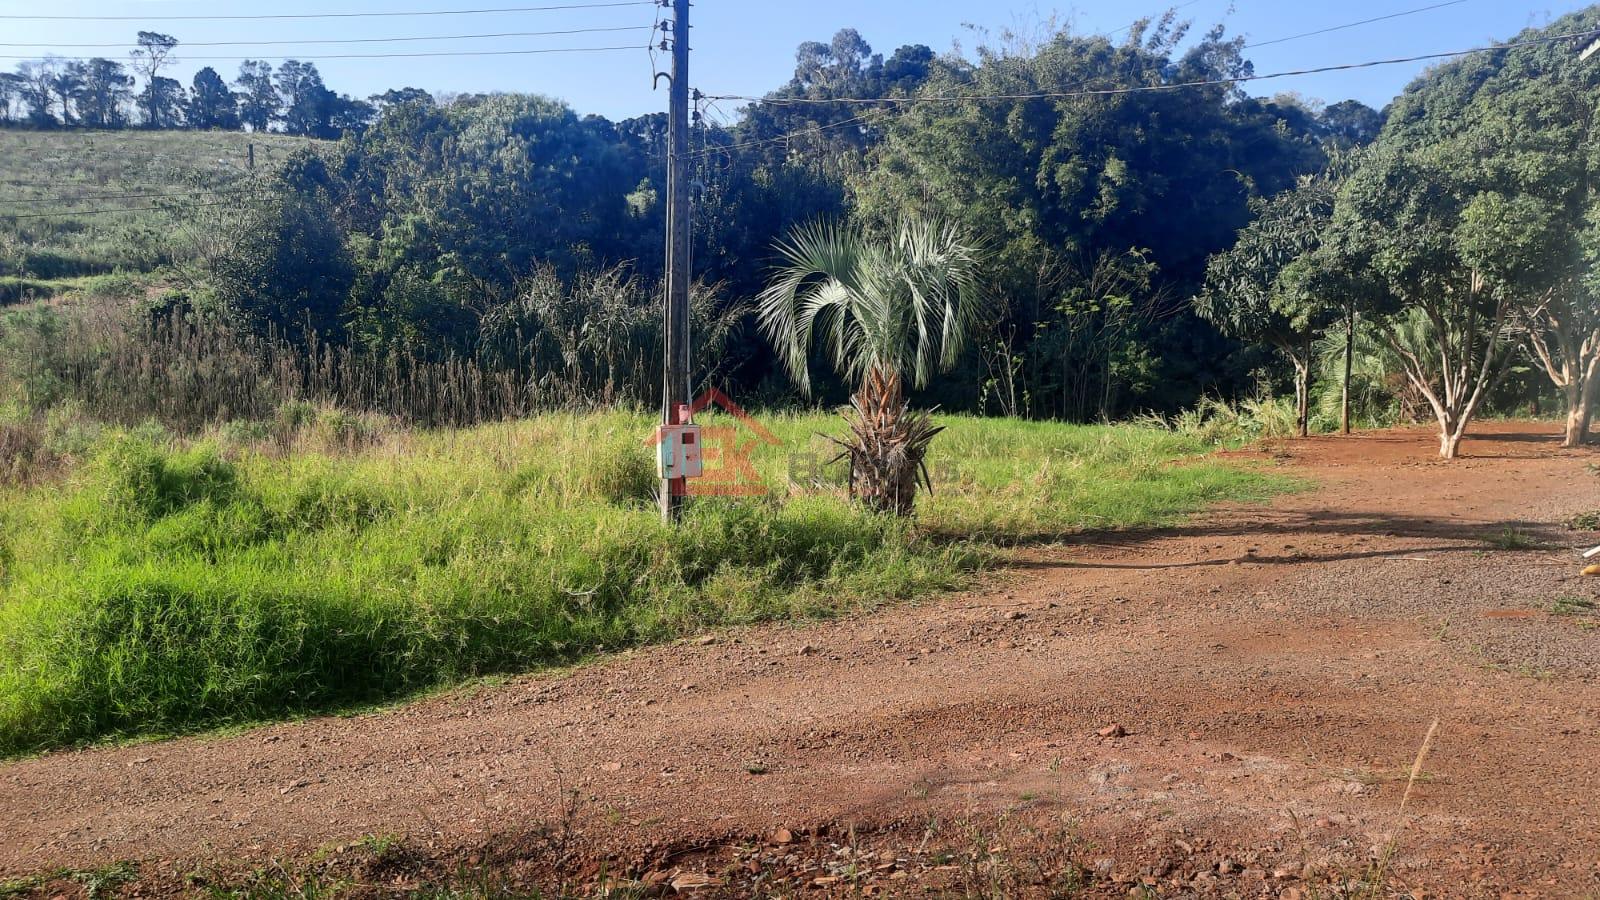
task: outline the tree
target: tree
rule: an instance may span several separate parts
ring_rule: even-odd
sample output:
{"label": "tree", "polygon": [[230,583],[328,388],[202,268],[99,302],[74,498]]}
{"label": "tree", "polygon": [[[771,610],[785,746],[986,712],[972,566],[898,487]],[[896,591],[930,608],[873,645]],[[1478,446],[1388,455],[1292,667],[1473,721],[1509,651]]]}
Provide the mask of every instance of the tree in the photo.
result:
{"label": "tree", "polygon": [[157,76],[147,82],[145,89],[139,96],[139,101],[145,112],[146,118],[144,125],[149,128],[160,129],[173,129],[182,127],[186,95],[181,83],[174,79],[163,76]]}
{"label": "tree", "polygon": [[186,119],[189,127],[206,130],[214,129],[233,130],[240,128],[240,119],[237,107],[237,98],[217,72],[209,66],[198,71],[193,79],[186,110]]}
{"label": "tree", "polygon": [[[1403,364],[1405,374],[1432,409],[1440,429],[1440,456],[1446,459],[1456,458],[1464,432],[1504,373],[1515,348],[1510,332],[1524,295],[1488,265],[1494,246],[1498,202],[1473,189],[1470,166],[1455,147],[1436,144],[1417,150],[1378,149],[1343,187],[1330,236],[1332,264],[1350,272],[1370,272],[1375,280],[1369,314]],[[1521,222],[1499,233],[1524,248],[1532,238]],[[1418,320],[1425,322],[1426,348],[1401,338]]]}
{"label": "tree", "polygon": [[157,32],[139,31],[137,35],[137,48],[130,53],[133,69],[146,78],[146,90],[141,96],[145,105],[146,124],[151,127],[166,127],[155,123],[170,120],[173,92],[167,87],[157,87],[156,83],[161,69],[169,63],[171,55],[179,43],[178,38]]}
{"label": "tree", "polygon": [[1383,114],[1356,100],[1347,100],[1327,106],[1319,116],[1319,125],[1326,138],[1337,146],[1348,147],[1364,146],[1371,143],[1378,137],[1384,123]]}
{"label": "tree", "polygon": [[1309,433],[1309,399],[1313,341],[1331,316],[1330,304],[1316,292],[1305,268],[1317,250],[1334,209],[1334,182],[1325,175],[1304,177],[1296,188],[1251,203],[1256,218],[1240,232],[1236,245],[1209,260],[1204,290],[1195,299],[1196,312],[1231,337],[1272,344],[1290,361],[1294,371],[1297,431],[1302,437]]}
{"label": "tree", "polygon": [[253,205],[226,252],[210,262],[209,282],[224,311],[232,318],[257,333],[297,339],[312,333],[323,339],[336,338],[342,333],[341,311],[354,277],[352,261],[320,191],[289,191]]}
{"label": "tree", "polygon": [[63,126],[70,127],[76,125],[75,109],[76,103],[81,97],[84,85],[85,68],[82,63],[74,61],[56,62],[49,83],[49,87],[60,110],[60,119]]}
{"label": "tree", "polygon": [[[1486,298],[1501,307],[1568,406],[1563,440],[1569,447],[1585,441],[1600,374],[1600,311],[1596,307],[1595,265],[1600,262],[1600,160],[1595,154],[1600,69],[1579,57],[1565,41],[1533,42],[1503,52],[1475,54],[1428,72],[1395,101],[1380,144],[1403,160],[1386,166],[1385,174],[1424,175],[1433,183],[1408,187],[1419,224],[1453,247],[1457,263]],[[1563,18],[1545,29],[1546,36],[1580,33],[1600,27],[1600,9],[1590,8]],[[1380,217],[1368,221],[1391,230],[1398,223]]]}
{"label": "tree", "polygon": [[1094,259],[1066,261],[1060,294],[1047,320],[1038,324],[1034,342],[1035,352],[1056,357],[1065,376],[1061,381],[1062,392],[1071,392],[1064,407],[1074,419],[1108,421],[1113,417],[1119,389],[1125,384],[1139,381],[1150,362],[1140,335],[1151,322],[1174,311],[1168,295],[1153,283],[1160,271],[1145,251],[1136,248],[1121,252],[1101,251]]}
{"label": "tree", "polygon": [[340,98],[326,87],[314,63],[291,60],[283,61],[274,77],[275,83],[283,102],[283,129],[290,134],[324,138],[337,137],[337,132],[331,124]]}
{"label": "tree", "polygon": [[240,73],[236,80],[238,109],[240,120],[254,132],[265,132],[277,118],[282,107],[282,100],[275,85],[273,69],[270,63],[257,60],[246,60],[241,64]]}
{"label": "tree", "polygon": [[50,128],[59,124],[52,111],[53,97],[53,87],[55,64],[50,60],[29,61],[19,64],[16,75],[19,95],[26,109],[28,125],[37,128]]}
{"label": "tree", "polygon": [[328,123],[329,131],[340,134],[356,134],[367,128],[376,114],[376,109],[371,103],[344,95],[333,98]]}
{"label": "tree", "polygon": [[8,123],[13,121],[13,103],[21,97],[23,80],[21,76],[14,73],[0,72],[0,123]]}
{"label": "tree", "polygon": [[782,263],[774,280],[758,298],[760,326],[802,392],[810,393],[809,363],[819,336],[837,371],[855,385],[850,439],[841,442],[851,463],[851,494],[874,510],[906,515],[913,510],[919,480],[928,485],[924,462],[930,441],[940,430],[925,413],[912,414],[903,392],[908,380],[913,388],[926,387],[935,373],[952,368],[980,319],[982,254],[954,226],[925,220],[904,221],[887,241],[876,241],[860,230],[846,226],[816,225],[798,230],[777,248]]}
{"label": "tree", "polygon": [[[1118,335],[1123,366],[1096,365],[1081,355],[1099,353],[1098,346],[1066,339],[1076,325],[1060,301],[1093,273],[1095,260],[1120,258],[1134,249],[1151,265],[1149,297],[1193,297],[1202,285],[1207,257],[1228,247],[1251,218],[1250,197],[1291,188],[1298,175],[1319,170],[1325,160],[1309,114],[1217,87],[1057,98],[912,104],[887,119],[870,168],[853,180],[853,205],[862,221],[882,227],[908,211],[952,217],[991,252],[994,293],[1006,303],[996,323],[999,333],[1015,337],[1019,377],[1033,414],[1076,418],[1104,412],[1081,397],[1116,397],[1112,417],[1139,408],[1171,409],[1194,402],[1212,381],[1244,382],[1221,364],[1233,348],[1185,307],[1172,316],[1141,316]],[[1250,73],[1238,43],[1214,31],[1183,52],[1184,29],[1171,20],[1143,26],[1126,43],[1062,33],[1015,51],[980,48],[978,63],[940,57],[919,91],[937,96],[1069,94],[1087,84],[1111,87],[1225,79]],[[1112,385],[1078,383],[1084,378],[1114,378]]]}
{"label": "tree", "polygon": [[369,96],[368,101],[374,109],[380,111],[388,107],[410,103],[420,103],[426,105],[433,105],[435,101],[431,93],[419,88],[407,87],[399,89],[390,89],[382,93]]}
{"label": "tree", "polygon": [[125,106],[131,98],[134,78],[126,72],[122,64],[108,59],[96,58],[82,64],[80,87],[77,103],[83,122],[90,127],[114,129],[123,127],[126,123]]}

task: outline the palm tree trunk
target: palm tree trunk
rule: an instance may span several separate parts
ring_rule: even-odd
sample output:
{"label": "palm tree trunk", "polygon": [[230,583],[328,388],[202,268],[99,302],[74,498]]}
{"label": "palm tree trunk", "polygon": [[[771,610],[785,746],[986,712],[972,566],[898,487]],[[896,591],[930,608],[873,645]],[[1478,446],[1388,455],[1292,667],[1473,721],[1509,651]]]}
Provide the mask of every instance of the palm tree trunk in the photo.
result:
{"label": "palm tree trunk", "polygon": [[870,370],[852,399],[854,418],[847,417],[851,432],[849,440],[837,442],[844,448],[840,456],[850,459],[850,497],[876,512],[907,516],[913,512],[920,483],[927,484],[924,463],[929,443],[940,430],[926,413],[912,412],[904,396],[902,380],[898,373]]}

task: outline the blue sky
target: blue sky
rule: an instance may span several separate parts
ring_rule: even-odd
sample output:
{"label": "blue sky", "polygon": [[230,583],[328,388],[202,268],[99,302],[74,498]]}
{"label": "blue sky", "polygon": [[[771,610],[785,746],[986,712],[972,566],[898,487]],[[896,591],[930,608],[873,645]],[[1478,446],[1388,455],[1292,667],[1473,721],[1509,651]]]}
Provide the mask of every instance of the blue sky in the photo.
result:
{"label": "blue sky", "polygon": [[[72,49],[67,44],[124,42],[142,27],[171,33],[183,41],[291,41],[272,47],[188,47],[170,72],[186,82],[194,70],[210,64],[231,80],[242,56],[307,58],[323,54],[630,45],[638,48],[605,53],[316,61],[330,87],[359,97],[408,84],[437,92],[530,91],[561,97],[580,111],[618,118],[658,110],[666,104],[665,92],[651,92],[644,30],[584,34],[354,45],[308,45],[297,41],[650,26],[653,7],[639,6],[504,14],[283,21],[138,21],[92,22],[0,20],[0,42],[49,44],[62,56],[125,56],[124,48]],[[694,14],[694,84],[708,93],[760,94],[781,84],[792,72],[795,46],[803,40],[826,40],[840,27],[854,27],[885,56],[904,43],[924,43],[940,51],[976,43],[967,23],[996,29],[1045,20],[1054,12],[1080,32],[1108,31],[1165,8],[1159,0],[1080,0],[1073,5],[985,0],[698,0]],[[1259,73],[1480,46],[1589,4],[1570,0],[1465,0],[1446,8],[1248,51]],[[573,0],[279,0],[252,3],[190,0],[0,0],[0,15],[160,16],[427,10],[585,2]],[[1217,22],[1258,42],[1425,6],[1441,0],[1171,0],[1199,31]],[[1261,82],[1249,86],[1253,94],[1290,90],[1330,102],[1352,97],[1381,107],[1423,68],[1421,63]],[[7,46],[0,55],[43,55],[48,49]]]}

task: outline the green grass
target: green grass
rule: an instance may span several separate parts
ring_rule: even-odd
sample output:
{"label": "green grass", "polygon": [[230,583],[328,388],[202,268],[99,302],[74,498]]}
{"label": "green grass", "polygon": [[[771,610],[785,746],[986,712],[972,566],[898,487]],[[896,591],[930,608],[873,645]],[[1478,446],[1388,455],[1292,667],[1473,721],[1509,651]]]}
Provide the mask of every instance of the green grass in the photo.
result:
{"label": "green grass", "polygon": [[1073,426],[954,417],[935,444],[935,491],[915,524],[862,514],[831,489],[792,490],[787,478],[792,453],[828,452],[814,432],[839,430],[830,415],[764,417],[783,445],[755,444],[754,464],[771,490],[760,498],[696,500],[680,528],[662,528],[650,502],[655,477],[640,441],[650,422],[629,414],[553,415],[456,432],[401,432],[368,427],[326,411],[306,425],[292,452],[243,425],[219,429],[208,440],[176,442],[149,432],[104,431],[62,477],[0,491],[0,752],[14,754],[105,737],[171,733],[378,702],[485,675],[571,663],[602,651],[668,639],[723,625],[827,615],[956,587],[997,556],[999,544],[1170,522],[1219,500],[1260,498],[1288,485],[1270,473],[1204,458],[1196,441],[1150,428]]}
{"label": "green grass", "polygon": [[[274,170],[296,149],[316,142],[279,135],[180,131],[46,132],[0,129],[0,305],[71,292],[76,278],[114,273],[147,274],[183,259],[186,230],[198,227],[196,214],[212,209],[204,203],[244,202],[244,195],[210,196],[199,192],[241,190],[254,176]],[[246,147],[255,145],[256,170],[246,168]],[[66,213],[60,217],[15,218],[38,213]],[[100,210],[129,210],[124,212],[89,214]]]}
{"label": "green grass", "polygon": [[1522,529],[1509,526],[1505,526],[1499,532],[1484,539],[1486,544],[1497,550],[1506,551],[1513,551],[1543,549],[1541,542]]}
{"label": "green grass", "polygon": [[1577,617],[1594,615],[1600,611],[1600,606],[1594,599],[1574,596],[1563,596],[1552,601],[1550,611],[1552,615]]}

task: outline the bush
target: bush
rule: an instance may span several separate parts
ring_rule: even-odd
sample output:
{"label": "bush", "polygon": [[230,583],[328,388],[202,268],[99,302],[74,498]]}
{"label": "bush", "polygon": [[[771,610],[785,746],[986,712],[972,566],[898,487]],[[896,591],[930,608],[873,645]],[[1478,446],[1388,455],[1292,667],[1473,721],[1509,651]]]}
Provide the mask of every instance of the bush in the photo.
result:
{"label": "bush", "polygon": [[1205,398],[1194,408],[1181,412],[1169,422],[1156,417],[1155,422],[1165,424],[1176,432],[1211,447],[1238,444],[1260,439],[1294,437],[1297,433],[1297,415],[1291,398],[1249,399],[1235,403],[1213,398]]}

